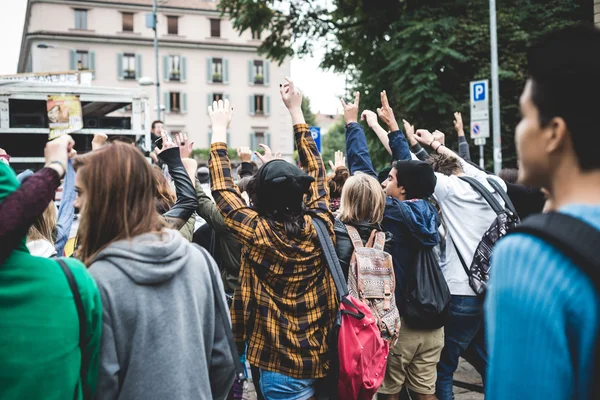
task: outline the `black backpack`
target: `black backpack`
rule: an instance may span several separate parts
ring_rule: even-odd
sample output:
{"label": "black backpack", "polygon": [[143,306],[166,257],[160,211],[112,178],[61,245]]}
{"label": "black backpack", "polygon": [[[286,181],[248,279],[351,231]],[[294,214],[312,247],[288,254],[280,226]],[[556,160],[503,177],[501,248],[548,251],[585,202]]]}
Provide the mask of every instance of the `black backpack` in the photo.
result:
{"label": "black backpack", "polygon": [[405,306],[402,314],[403,320],[410,328],[428,330],[440,328],[445,325],[449,318],[449,306],[451,299],[451,293],[432,248],[422,247],[418,252],[411,267],[407,272],[407,280],[405,296]]}
{"label": "black backpack", "polygon": [[499,203],[483,184],[471,177],[461,175],[460,179],[470,184],[486,201],[496,213],[497,216],[483,236],[475,251],[470,267],[467,266],[454,241],[453,243],[457,254],[469,279],[469,283],[474,292],[479,296],[484,296],[489,278],[490,270],[490,262],[493,248],[497,241],[508,233],[509,230],[515,228],[520,222],[519,218],[513,205],[507,194],[503,189],[494,179],[488,178],[489,183],[502,198],[506,206],[502,207]]}
{"label": "black backpack", "polygon": [[[596,288],[597,294],[600,293],[600,258],[597,253],[600,242],[600,231],[578,219],[562,213],[553,212],[544,214],[537,214],[530,217],[517,227],[508,233],[523,233],[535,236],[543,240],[572,260],[590,279]],[[600,398],[600,337],[596,338],[595,356],[594,393],[592,398]]]}

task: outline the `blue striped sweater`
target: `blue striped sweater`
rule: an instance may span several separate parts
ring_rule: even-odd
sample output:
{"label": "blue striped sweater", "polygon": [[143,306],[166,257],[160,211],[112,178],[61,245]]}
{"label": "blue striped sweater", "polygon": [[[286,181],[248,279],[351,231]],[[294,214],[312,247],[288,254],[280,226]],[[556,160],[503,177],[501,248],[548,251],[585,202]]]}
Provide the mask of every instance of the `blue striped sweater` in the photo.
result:
{"label": "blue striped sweater", "polygon": [[[489,360],[488,375],[486,385],[486,399],[585,399],[591,398],[594,366],[594,348],[599,332],[600,299],[590,279],[566,257],[540,239],[524,234],[514,234],[500,241],[494,251],[491,279],[485,306]],[[561,212],[577,217],[600,230],[600,205],[571,205],[561,208]]]}

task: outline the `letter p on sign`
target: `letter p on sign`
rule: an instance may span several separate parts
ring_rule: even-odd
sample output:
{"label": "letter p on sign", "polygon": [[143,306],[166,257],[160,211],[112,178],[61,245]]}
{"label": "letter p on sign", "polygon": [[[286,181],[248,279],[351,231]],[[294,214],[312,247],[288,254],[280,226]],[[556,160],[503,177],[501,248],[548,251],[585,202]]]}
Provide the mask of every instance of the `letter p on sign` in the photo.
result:
{"label": "letter p on sign", "polygon": [[474,85],[474,89],[473,93],[474,101],[480,101],[485,100],[486,96],[485,89],[485,84],[483,83],[479,83]]}

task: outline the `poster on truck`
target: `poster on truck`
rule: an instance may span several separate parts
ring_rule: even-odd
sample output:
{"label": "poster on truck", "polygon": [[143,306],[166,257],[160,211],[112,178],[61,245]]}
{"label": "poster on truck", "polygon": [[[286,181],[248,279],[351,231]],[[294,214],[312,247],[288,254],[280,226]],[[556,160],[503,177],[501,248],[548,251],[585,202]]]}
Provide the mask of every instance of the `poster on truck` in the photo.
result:
{"label": "poster on truck", "polygon": [[82,109],[80,100],[78,95],[48,95],[47,108],[50,132],[48,140],[52,140],[63,135],[75,132],[83,128]]}

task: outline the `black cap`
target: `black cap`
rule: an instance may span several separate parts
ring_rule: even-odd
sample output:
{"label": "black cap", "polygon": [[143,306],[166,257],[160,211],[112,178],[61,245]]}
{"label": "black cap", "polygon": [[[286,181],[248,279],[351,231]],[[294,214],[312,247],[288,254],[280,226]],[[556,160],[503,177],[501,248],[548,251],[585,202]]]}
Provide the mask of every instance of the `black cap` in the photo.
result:
{"label": "black cap", "polygon": [[307,193],[314,178],[310,176],[296,166],[283,160],[277,159],[269,162],[262,166],[258,172],[259,182],[259,190],[266,189],[276,189],[282,191],[281,193],[293,196],[303,195]]}
{"label": "black cap", "polygon": [[394,167],[396,170],[396,176],[399,186],[403,186],[407,193],[408,199],[424,199],[430,197],[434,192],[437,179],[431,165],[425,162],[416,160],[401,160],[394,163]]}

